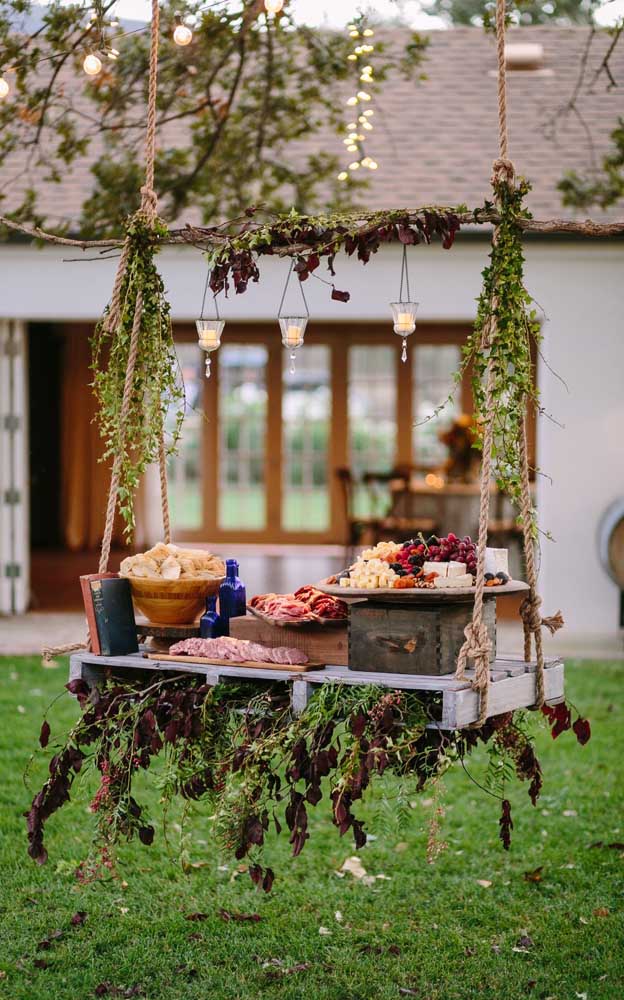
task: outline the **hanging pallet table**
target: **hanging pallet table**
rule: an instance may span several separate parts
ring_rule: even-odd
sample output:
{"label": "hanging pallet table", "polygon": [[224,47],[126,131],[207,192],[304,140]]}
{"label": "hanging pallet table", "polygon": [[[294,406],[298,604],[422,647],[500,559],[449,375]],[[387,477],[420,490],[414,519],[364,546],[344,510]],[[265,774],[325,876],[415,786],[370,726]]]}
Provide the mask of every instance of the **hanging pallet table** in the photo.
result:
{"label": "hanging pallet table", "polygon": [[[333,666],[296,673],[268,667],[192,663],[155,656],[151,658],[142,653],[116,657],[99,656],[80,651],[70,658],[70,679],[81,678],[93,689],[97,688],[108,674],[122,675],[131,672],[167,672],[199,675],[209,684],[245,680],[277,681],[291,685],[292,710],[298,715],[305,709],[315,684],[340,683],[355,685],[374,685],[392,689],[421,691],[432,696],[430,728],[455,730],[469,725],[479,717],[479,697],[468,682],[459,681],[453,676],[439,676],[351,670],[344,666]],[[526,663],[521,659],[498,657],[492,667],[489,701],[489,716],[533,705],[536,699],[535,662]],[[545,660],[545,700],[551,704],[564,699],[564,664],[558,657]]]}

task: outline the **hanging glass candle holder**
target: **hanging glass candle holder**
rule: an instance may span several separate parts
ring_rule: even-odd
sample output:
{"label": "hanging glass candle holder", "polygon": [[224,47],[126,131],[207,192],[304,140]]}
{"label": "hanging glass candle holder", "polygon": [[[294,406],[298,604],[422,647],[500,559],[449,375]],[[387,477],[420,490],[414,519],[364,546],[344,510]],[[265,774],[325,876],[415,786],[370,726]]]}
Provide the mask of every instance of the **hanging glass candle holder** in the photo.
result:
{"label": "hanging glass candle holder", "polygon": [[[406,247],[404,244],[403,249],[399,301],[390,303],[393,314],[394,326],[394,332],[403,339],[401,359],[405,363],[407,359],[407,342],[406,338],[414,332],[416,327],[416,315],[419,303],[410,300],[409,278],[407,266]],[[404,283],[406,287],[407,299],[403,298]]]}
{"label": "hanging glass candle holder", "polygon": [[303,345],[306,327],[309,317],[309,312],[305,295],[301,282],[299,284],[304,307],[304,314],[296,315],[283,313],[283,308],[287,290],[293,268],[293,261],[291,261],[278,313],[283,345],[290,353],[290,374],[295,374],[296,350]]}
{"label": "hanging glass candle holder", "polygon": [[213,299],[215,313],[214,317],[204,318],[205,303],[210,276],[208,271],[203,297],[200,317],[196,322],[199,347],[206,353],[205,368],[205,376],[209,379],[211,372],[211,354],[219,348],[222,334],[226,320],[220,319],[216,294]]}

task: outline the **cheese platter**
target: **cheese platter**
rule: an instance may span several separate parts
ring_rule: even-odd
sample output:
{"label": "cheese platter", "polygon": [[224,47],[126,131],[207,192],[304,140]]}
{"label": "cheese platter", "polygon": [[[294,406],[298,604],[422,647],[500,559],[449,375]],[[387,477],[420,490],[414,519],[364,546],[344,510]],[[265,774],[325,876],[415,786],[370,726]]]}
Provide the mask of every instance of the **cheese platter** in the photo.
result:
{"label": "cheese platter", "polygon": [[[468,586],[437,586],[429,588],[421,588],[417,587],[396,589],[395,587],[367,588],[350,587],[346,592],[348,598],[355,597],[378,601],[404,603],[431,602],[453,600],[471,600],[475,593],[475,585]],[[486,587],[483,597],[488,598],[503,596],[528,590],[528,584],[522,581],[510,580],[506,583]],[[338,584],[323,580],[314,585],[319,589],[332,596],[345,595],[345,589]]]}

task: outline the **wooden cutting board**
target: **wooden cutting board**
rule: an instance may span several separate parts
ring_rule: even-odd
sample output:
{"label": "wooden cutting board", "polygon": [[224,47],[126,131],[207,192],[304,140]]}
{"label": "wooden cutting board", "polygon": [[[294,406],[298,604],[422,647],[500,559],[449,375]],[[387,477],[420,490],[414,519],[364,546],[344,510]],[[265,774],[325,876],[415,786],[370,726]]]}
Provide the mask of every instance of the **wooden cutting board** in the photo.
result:
{"label": "wooden cutting board", "polygon": [[265,670],[270,670],[291,672],[305,672],[311,670],[323,669],[325,664],[309,662],[305,664],[279,664],[254,661],[242,661],[222,660],[198,656],[183,655],[175,656],[169,654],[149,653],[147,659],[174,662],[184,664],[193,663],[215,665],[225,667],[258,668]]}

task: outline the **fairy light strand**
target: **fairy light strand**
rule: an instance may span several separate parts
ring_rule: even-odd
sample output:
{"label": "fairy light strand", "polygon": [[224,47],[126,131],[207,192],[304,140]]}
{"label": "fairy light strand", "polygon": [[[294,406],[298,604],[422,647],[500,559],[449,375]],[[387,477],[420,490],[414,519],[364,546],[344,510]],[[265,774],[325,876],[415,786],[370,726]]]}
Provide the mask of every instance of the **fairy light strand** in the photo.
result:
{"label": "fairy light strand", "polygon": [[361,15],[348,25],[349,37],[353,39],[354,47],[347,57],[348,62],[353,65],[357,75],[357,91],[346,100],[346,105],[352,116],[344,125],[345,136],[343,140],[346,150],[352,157],[347,169],[338,173],[338,180],[345,182],[350,176],[361,168],[375,171],[379,164],[366,152],[365,143],[374,128],[373,122],[374,110],[369,106],[372,98],[368,88],[375,84],[373,66],[370,60],[375,48],[373,41],[374,31],[368,24],[365,16]]}

